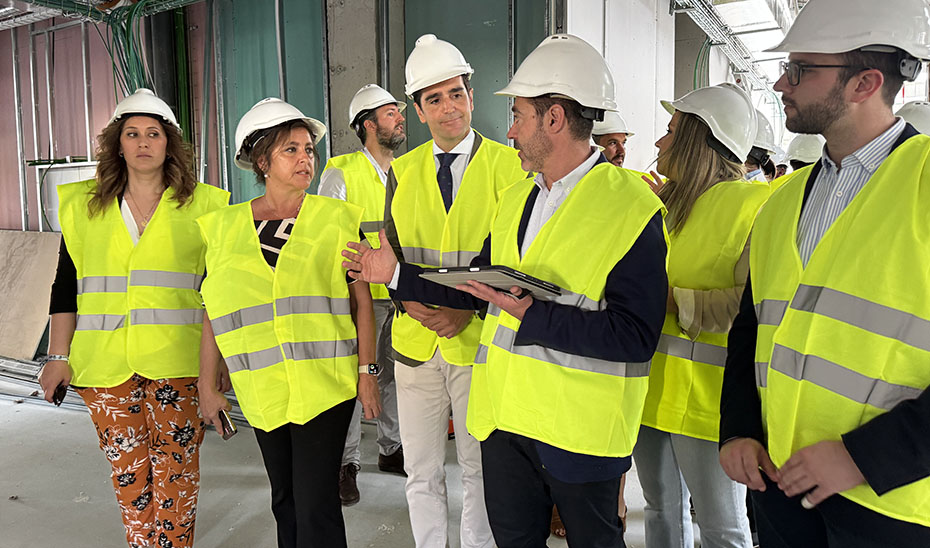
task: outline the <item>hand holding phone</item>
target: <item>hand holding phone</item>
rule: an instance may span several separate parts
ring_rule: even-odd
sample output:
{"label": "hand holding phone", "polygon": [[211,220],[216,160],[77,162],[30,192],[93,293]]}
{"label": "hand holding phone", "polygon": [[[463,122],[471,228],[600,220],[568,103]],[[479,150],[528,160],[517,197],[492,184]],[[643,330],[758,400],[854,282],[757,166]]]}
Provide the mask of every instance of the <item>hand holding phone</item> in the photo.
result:
{"label": "hand holding phone", "polygon": [[236,434],[238,430],[236,426],[232,421],[228,413],[225,409],[221,409],[218,414],[221,425],[221,434],[224,441],[229,439]]}
{"label": "hand holding phone", "polygon": [[64,383],[60,383],[56,388],[52,397],[52,403],[57,406],[60,406],[64,399],[67,393],[68,386]]}

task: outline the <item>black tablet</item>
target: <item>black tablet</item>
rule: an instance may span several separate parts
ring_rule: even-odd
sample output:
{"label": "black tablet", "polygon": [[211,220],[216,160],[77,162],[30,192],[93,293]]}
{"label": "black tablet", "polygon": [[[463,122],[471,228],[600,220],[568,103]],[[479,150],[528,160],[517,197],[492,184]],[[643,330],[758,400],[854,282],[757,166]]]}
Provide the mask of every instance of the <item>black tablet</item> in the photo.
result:
{"label": "black tablet", "polygon": [[493,265],[480,267],[454,267],[426,269],[419,275],[423,278],[450,287],[466,284],[471,279],[488,285],[502,291],[509,292],[511,287],[517,286],[529,292],[536,298],[551,300],[561,295],[561,288],[554,284],[541,280],[507,266]]}

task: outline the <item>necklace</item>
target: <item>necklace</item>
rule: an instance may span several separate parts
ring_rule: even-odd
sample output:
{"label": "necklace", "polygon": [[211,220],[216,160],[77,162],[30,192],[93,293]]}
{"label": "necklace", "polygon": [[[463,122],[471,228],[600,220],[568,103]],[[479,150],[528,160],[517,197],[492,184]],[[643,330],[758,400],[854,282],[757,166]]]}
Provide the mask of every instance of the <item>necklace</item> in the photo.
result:
{"label": "necklace", "polygon": [[160,200],[161,194],[159,192],[159,198],[155,200],[151,208],[147,214],[140,208],[132,196],[131,192],[127,189],[125,195],[132,206],[142,215],[142,219],[140,223],[141,233],[145,229],[156,209]]}

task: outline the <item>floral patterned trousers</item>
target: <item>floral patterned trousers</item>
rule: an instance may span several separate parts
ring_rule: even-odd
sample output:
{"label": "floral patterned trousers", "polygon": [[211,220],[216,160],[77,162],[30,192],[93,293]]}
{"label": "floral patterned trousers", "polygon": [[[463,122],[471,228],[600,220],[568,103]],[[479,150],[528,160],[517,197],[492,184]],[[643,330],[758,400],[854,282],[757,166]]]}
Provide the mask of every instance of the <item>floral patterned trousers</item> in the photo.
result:
{"label": "floral patterned trousers", "polygon": [[135,374],[131,379],[114,388],[77,388],[89,411],[97,431],[100,445],[112,467],[112,479],[130,547],[188,548],[193,545],[197,498],[199,489],[199,450],[204,434],[204,423],[199,416],[197,378],[184,378],[151,380]]}

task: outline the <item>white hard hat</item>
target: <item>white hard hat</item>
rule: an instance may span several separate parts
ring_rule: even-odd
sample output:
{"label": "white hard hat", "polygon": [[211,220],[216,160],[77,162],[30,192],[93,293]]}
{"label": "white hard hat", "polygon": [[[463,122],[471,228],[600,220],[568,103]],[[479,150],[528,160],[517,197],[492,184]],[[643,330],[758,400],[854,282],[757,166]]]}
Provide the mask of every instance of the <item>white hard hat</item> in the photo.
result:
{"label": "white hard hat", "polygon": [[452,44],[446,41],[438,39],[434,34],[425,34],[418,38],[413,49],[406,62],[405,71],[406,83],[405,92],[410,98],[416,92],[451,78],[461,75],[470,76],[474,72],[460,51]]}
{"label": "white hard hat", "polygon": [[753,146],[764,150],[771,154],[776,153],[776,148],[774,132],[772,126],[766,117],[760,111],[756,110],[757,128],[757,134]]}
{"label": "white hard hat", "polygon": [[796,160],[805,163],[813,163],[819,160],[822,156],[823,147],[825,143],[825,139],[820,134],[799,134],[790,142],[785,157],[786,161]]}
{"label": "white hard hat", "polygon": [[898,110],[896,114],[915,127],[916,130],[925,135],[930,135],[930,102],[922,101],[912,101],[904,105]]}
{"label": "white hard hat", "polygon": [[168,105],[161,99],[156,96],[151,90],[143,88],[139,88],[132,94],[124,98],[117,106],[111,119],[109,120],[108,125],[122,118],[127,115],[140,114],[152,115],[168,123],[179,131],[183,131],[182,130],[174,114]]}
{"label": "white hard hat", "polygon": [[311,127],[314,144],[318,143],[326,133],[326,128],[321,122],[313,118],[307,117],[297,108],[278,98],[271,97],[262,100],[255,104],[240,120],[237,126],[235,136],[237,146],[235,160],[236,165],[242,169],[247,170],[252,170],[252,163],[247,154],[243,154],[243,149],[249,136],[256,131],[273,127],[292,120],[303,120]]}
{"label": "white hard hat", "polygon": [[757,131],[756,112],[748,95],[731,82],[697,89],[672,102],[660,101],[663,107],[672,114],[676,111],[694,114],[708,125],[714,137],[742,162],[745,162],[756,138]]}
{"label": "white hard hat", "polygon": [[544,39],[523,61],[506,87],[494,93],[498,95],[531,98],[549,94],[570,98],[585,107],[593,109],[613,111],[617,110],[614,79],[604,58],[597,50],[579,37],[567,34],[555,34]]}
{"label": "white hard hat", "polygon": [[630,131],[628,125],[618,112],[612,111],[605,111],[604,121],[594,121],[593,131],[593,135],[604,135],[618,133],[626,134],[629,138],[633,136],[634,132]]}
{"label": "white hard hat", "polygon": [[388,104],[396,104],[399,110],[402,111],[406,108],[406,103],[395,99],[390,93],[379,86],[375,84],[368,84],[359,89],[351,101],[349,107],[349,126],[352,127],[356,118],[361,112],[375,109]]}
{"label": "white hard hat", "polygon": [[[834,54],[851,51],[871,46],[889,46],[901,49],[917,59],[930,59],[930,4],[925,0],[811,0],[800,12],[782,41],[767,52],[796,52]],[[904,66],[901,74],[905,74]],[[916,66],[919,71],[919,62]]]}

